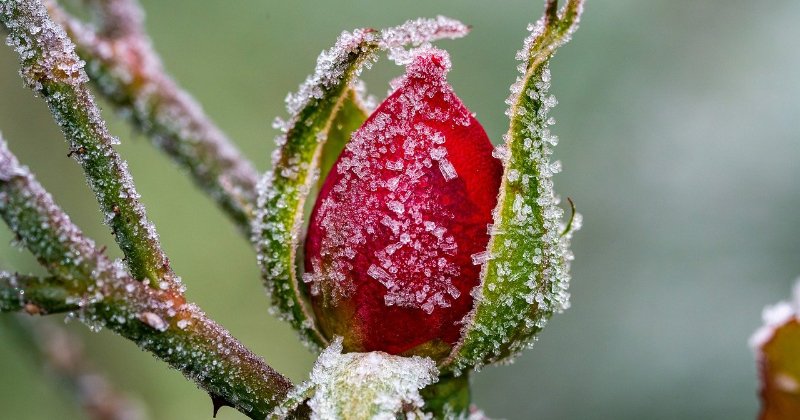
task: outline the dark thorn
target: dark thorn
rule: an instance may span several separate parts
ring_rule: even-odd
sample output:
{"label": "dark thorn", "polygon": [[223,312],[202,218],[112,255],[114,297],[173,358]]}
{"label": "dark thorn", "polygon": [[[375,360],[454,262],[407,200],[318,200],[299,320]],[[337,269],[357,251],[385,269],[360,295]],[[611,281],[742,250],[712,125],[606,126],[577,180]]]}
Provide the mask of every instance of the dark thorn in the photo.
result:
{"label": "dark thorn", "polygon": [[216,418],[218,412],[220,408],[226,406],[234,408],[235,407],[228,402],[222,397],[217,395],[209,394],[212,401],[213,407],[213,418]]}
{"label": "dark thorn", "polygon": [[573,201],[570,197],[566,197],[570,205],[571,211],[571,216],[564,230],[561,234],[560,236],[562,237],[570,232],[572,228],[573,221],[575,217],[576,211],[575,205]]}

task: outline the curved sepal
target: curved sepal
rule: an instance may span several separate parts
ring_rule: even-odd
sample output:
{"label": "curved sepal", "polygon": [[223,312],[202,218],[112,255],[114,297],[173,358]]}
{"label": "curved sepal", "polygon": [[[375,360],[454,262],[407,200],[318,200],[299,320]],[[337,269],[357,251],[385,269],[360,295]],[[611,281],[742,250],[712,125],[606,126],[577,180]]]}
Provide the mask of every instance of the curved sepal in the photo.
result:
{"label": "curved sepal", "polygon": [[362,122],[367,113],[354,104],[354,84],[363,66],[374,60],[379,49],[387,49],[395,53],[405,45],[417,45],[438,39],[459,37],[468,33],[468,28],[460,22],[440,16],[435,19],[420,19],[378,32],[367,28],[341,34],[334,47],[322,53],[318,59],[315,73],[301,85],[298,92],[287,96],[287,107],[290,117],[287,121],[276,120],[276,125],[283,133],[277,137],[278,148],[273,155],[273,169],[264,176],[259,186],[258,213],[253,227],[254,238],[267,291],[271,296],[275,312],[299,331],[305,342],[323,347],[327,341],[315,326],[312,310],[308,306],[299,283],[296,265],[297,251],[301,238],[304,205],[310,191],[319,177],[321,156],[329,137],[336,136],[338,127],[352,126],[356,122]]}
{"label": "curved sepal", "polygon": [[558,47],[568,41],[577,26],[582,8],[582,0],[570,0],[562,10],[558,11],[556,0],[548,0],[544,17],[530,28],[531,32],[518,56],[522,74],[511,88],[507,114],[510,118],[510,129],[504,137],[505,144],[496,148],[495,155],[504,162],[504,172],[497,205],[494,211],[494,224],[488,227],[491,238],[485,252],[473,255],[473,263],[482,265],[481,285],[473,291],[476,303],[473,310],[464,320],[461,340],[443,365],[443,369],[458,373],[466,369],[505,360],[530,344],[552,314],[568,307],[569,262],[572,258],[568,247],[572,232],[580,226],[580,214],[566,226],[562,222],[563,213],[553,189],[552,175],[560,171],[560,162],[550,162],[553,147],[557,142],[557,137],[550,133],[549,126],[554,123],[547,113],[556,103],[555,98],[547,93],[550,83],[549,60]]}

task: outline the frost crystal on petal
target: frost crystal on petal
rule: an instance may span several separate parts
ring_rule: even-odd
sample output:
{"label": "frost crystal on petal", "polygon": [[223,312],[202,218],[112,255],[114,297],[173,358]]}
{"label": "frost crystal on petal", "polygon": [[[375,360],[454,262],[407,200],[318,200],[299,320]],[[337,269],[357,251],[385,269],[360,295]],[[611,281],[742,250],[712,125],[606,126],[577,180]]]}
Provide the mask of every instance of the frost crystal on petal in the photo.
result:
{"label": "frost crystal on petal", "polygon": [[380,352],[342,354],[342,338],[337,338],[319,357],[312,371],[308,386],[314,389],[314,393],[307,404],[312,410],[312,419],[327,420],[346,418],[392,420],[401,415],[406,419],[423,418],[422,408],[424,403],[419,391],[437,380],[438,372],[434,362],[430,358],[393,356]]}

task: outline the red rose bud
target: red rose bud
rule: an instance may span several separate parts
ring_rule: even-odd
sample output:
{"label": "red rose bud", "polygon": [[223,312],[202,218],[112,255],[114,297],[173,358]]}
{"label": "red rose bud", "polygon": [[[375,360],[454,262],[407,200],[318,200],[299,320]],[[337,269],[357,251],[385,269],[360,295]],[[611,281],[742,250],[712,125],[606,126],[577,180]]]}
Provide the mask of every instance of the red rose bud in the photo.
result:
{"label": "red rose bud", "polygon": [[305,245],[305,282],[308,286],[320,328],[327,337],[344,336],[345,351],[383,351],[394,354],[417,354],[440,358],[445,356],[460,337],[460,322],[473,306],[472,289],[479,284],[481,266],[473,264],[471,256],[485,251],[488,242],[487,225],[491,223],[502,174],[502,164],[492,156],[493,148],[484,130],[454,93],[444,78],[451,64],[446,52],[426,46],[416,51],[396,89],[354,134],[325,181],[313,211]]}

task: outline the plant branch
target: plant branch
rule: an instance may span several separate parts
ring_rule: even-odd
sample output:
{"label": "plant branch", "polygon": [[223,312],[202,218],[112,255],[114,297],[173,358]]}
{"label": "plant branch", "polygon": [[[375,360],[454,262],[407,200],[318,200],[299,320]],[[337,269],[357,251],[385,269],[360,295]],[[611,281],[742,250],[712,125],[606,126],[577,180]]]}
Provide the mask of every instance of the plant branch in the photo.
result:
{"label": "plant branch", "polygon": [[91,367],[87,362],[79,341],[64,329],[52,323],[40,322],[35,323],[18,316],[0,318],[0,323],[5,331],[9,332],[25,350],[26,354],[49,376],[57,380],[60,389],[67,391],[81,407],[89,420],[131,420],[144,419],[145,415],[137,403],[118,391],[106,378]]}
{"label": "plant branch", "polygon": [[198,104],[168,76],[143,27],[143,12],[135,0],[85,0],[97,18],[99,27],[95,29],[84,24],[68,14],[51,1],[46,2],[54,20],[63,26],[75,44],[77,53],[88,63],[86,70],[98,92],[139,131],[150,138],[152,143],[180,166],[188,171],[197,185],[214,199],[248,237],[255,204],[255,191],[258,175],[252,165],[211,121]]}
{"label": "plant branch", "polygon": [[51,21],[43,4],[38,0],[7,0],[0,3],[0,21],[9,33],[8,42],[19,54],[22,67],[21,73],[27,86],[43,96],[70,146],[70,154],[82,165],[90,187],[95,193],[106,221],[124,254],[134,277],[143,281],[147,280],[157,287],[179,290],[180,282],[171,270],[168,259],[162,250],[155,229],[147,219],[144,207],[141,205],[126,164],[111,147],[119,141],[110,135],[91,94],[86,85],[88,79],[83,69],[83,63],[74,52],[74,46],[61,28]]}
{"label": "plant branch", "polygon": [[149,287],[130,276],[120,261],[111,261],[88,240],[53,201],[51,197],[24,167],[20,165],[0,139],[0,215],[19,239],[50,272],[52,277],[43,279],[7,274],[0,276],[0,293],[4,310],[20,310],[33,305],[45,312],[77,306],[75,315],[90,326],[105,327],[132,341],[181,372],[213,397],[224,401],[252,418],[264,418],[292,388],[291,382],[268,366],[262,359],[252,353],[220,326],[208,318],[196,305],[188,303],[179,291]]}
{"label": "plant branch", "polygon": [[33,315],[40,314],[62,313],[80,309],[79,302],[81,297],[74,290],[70,290],[63,280],[55,277],[39,277],[6,272],[0,272],[0,312],[14,312],[23,311]]}

